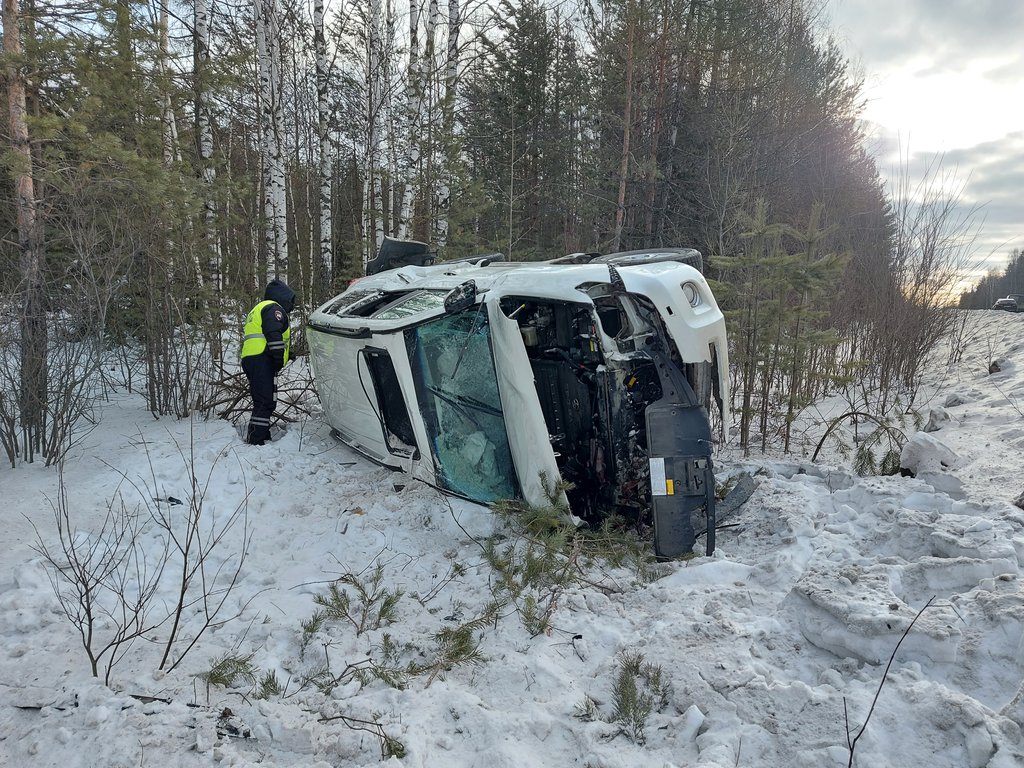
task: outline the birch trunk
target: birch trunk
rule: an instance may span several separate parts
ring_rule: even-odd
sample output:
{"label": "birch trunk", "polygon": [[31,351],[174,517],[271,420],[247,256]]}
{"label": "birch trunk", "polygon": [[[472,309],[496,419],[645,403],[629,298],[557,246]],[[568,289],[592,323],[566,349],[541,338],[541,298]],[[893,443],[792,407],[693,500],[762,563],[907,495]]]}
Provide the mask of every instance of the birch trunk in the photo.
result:
{"label": "birch trunk", "polygon": [[[300,214],[305,213],[310,221],[318,217],[306,207],[313,204],[312,182],[315,135],[315,129],[312,117],[307,110],[310,105],[304,97],[306,86],[305,62],[299,66],[299,47],[293,44],[289,50],[291,59],[289,68],[291,105],[290,137],[282,124],[285,137],[281,148],[291,150],[290,167],[296,170],[294,176],[288,172],[289,165],[284,163],[287,219],[286,224],[286,250],[289,244],[294,244],[298,256],[290,265],[292,287],[302,296],[312,296],[313,273],[317,270],[314,255],[316,251],[315,240],[309,239],[308,250],[304,250],[300,233],[302,223]],[[302,180],[303,171],[307,177]],[[310,158],[308,163],[302,158]]]}
{"label": "birch trunk", "polygon": [[461,28],[462,20],[459,0],[449,0],[448,9],[448,26],[447,61],[443,107],[443,132],[442,139],[445,148],[442,168],[440,169],[436,199],[437,210],[435,229],[435,243],[437,248],[444,248],[447,242],[449,221],[450,200],[456,150],[456,142],[454,132],[454,111],[458,76],[459,54],[458,40]]}
{"label": "birch trunk", "polygon": [[216,178],[216,172],[213,162],[213,136],[210,109],[209,76],[209,23],[210,19],[209,0],[195,0],[194,69],[196,139],[201,171],[201,176],[205,190],[202,229],[202,248],[206,269],[197,269],[197,281],[201,287],[204,283],[204,272],[210,276],[214,289],[219,292],[223,289],[222,263],[215,224],[214,186]]}
{"label": "birch trunk", "polygon": [[436,156],[435,131],[437,124],[435,74],[438,70],[436,63],[436,33],[440,12],[438,0],[430,0],[428,8],[427,28],[425,36],[423,69],[424,73],[423,88],[424,101],[420,108],[421,118],[420,129],[417,137],[422,159],[422,183],[427,211],[428,235],[433,231],[433,191],[435,179],[434,175],[437,164]]}
{"label": "birch trunk", "polygon": [[387,0],[385,18],[381,49],[381,74],[379,80],[381,84],[381,100],[379,125],[385,126],[381,133],[384,157],[380,161],[381,195],[381,229],[382,235],[392,234],[396,231],[400,200],[396,199],[398,187],[398,173],[399,156],[391,86],[392,64],[395,54],[395,30],[396,22],[393,3]]}
{"label": "birch trunk", "polygon": [[410,0],[409,21],[410,32],[409,59],[407,78],[406,135],[404,139],[407,148],[401,168],[404,184],[397,233],[398,240],[407,239],[412,216],[414,187],[413,176],[420,160],[419,127],[422,122],[423,88],[424,82],[422,61],[419,50],[419,14],[420,0]]}
{"label": "birch trunk", "polygon": [[285,180],[281,144],[281,70],[277,0],[259,0],[257,4],[256,35],[260,83],[262,150],[264,233],[267,259],[266,276],[268,281],[274,277],[286,280],[288,267],[286,243],[286,227]]}
{"label": "birch trunk", "polygon": [[46,397],[48,378],[47,358],[48,334],[44,278],[45,270],[45,256],[37,214],[33,176],[33,164],[26,117],[26,86],[24,74],[16,65],[22,54],[19,0],[3,0],[3,48],[8,62],[6,68],[11,144],[17,163],[13,169],[18,243],[24,298],[20,325],[21,347],[21,361],[19,403],[25,460],[32,462],[35,454],[42,452],[46,423]]}
{"label": "birch trunk", "polygon": [[168,30],[169,14],[166,2],[160,2],[158,29],[160,52],[158,63],[160,76],[165,84],[162,97],[163,131],[163,144],[165,165],[168,167],[181,161],[180,147],[176,119],[170,94],[168,63],[169,55],[169,41]]}
{"label": "birch trunk", "polygon": [[384,236],[382,210],[382,181],[380,176],[381,160],[381,123],[383,84],[383,62],[381,32],[381,0],[370,0],[370,21],[367,39],[367,126],[365,160],[363,233],[364,239],[363,262],[364,273],[368,261],[376,252]]}
{"label": "birch trunk", "polygon": [[329,136],[328,73],[324,27],[324,11],[323,0],[314,0],[314,41],[316,60],[319,160],[319,259],[324,286],[330,286],[333,280],[332,221],[331,173],[332,163]]}

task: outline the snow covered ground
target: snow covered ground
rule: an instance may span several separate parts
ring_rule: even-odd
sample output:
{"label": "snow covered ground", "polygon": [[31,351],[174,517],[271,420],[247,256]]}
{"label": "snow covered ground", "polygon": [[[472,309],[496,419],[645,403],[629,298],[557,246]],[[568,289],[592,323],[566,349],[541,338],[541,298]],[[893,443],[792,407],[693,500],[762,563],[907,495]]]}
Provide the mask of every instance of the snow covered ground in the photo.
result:
{"label": "snow covered ground", "polygon": [[[783,459],[716,459],[720,477],[753,470],[759,487],[719,536],[717,554],[665,565],[656,578],[630,565],[593,564],[558,597],[549,632],[534,636],[510,609],[474,629],[482,658],[438,674],[416,674],[402,690],[356,672],[374,664],[429,664],[438,656],[436,636],[480,617],[498,588],[497,572],[482,556],[487,538],[516,542],[499,516],[363,461],[335,442],[316,419],[291,428],[281,440],[260,448],[243,445],[226,422],[153,421],[138,395],[119,396],[104,409],[101,422],[73,448],[63,472],[70,518],[81,543],[92,542],[118,489],[130,509],[167,515],[178,532],[193,495],[189,466],[203,492],[203,525],[222,525],[236,508],[244,513],[209,556],[222,584],[231,575],[247,525],[252,542],[220,617],[239,616],[207,631],[172,672],[158,672],[163,645],[139,641],[111,669],[109,687],[92,678],[79,636],[60,610],[35,543],[33,524],[49,547],[60,546],[51,505],[58,500],[58,472],[37,465],[0,470],[0,766],[368,766],[382,763],[381,732],[401,743],[406,754],[384,762],[416,767],[625,766],[847,766],[849,743],[866,719],[891,655],[914,617],[930,602],[900,646],[855,753],[855,765],[1008,768],[1024,765],[1024,589],[1024,513],[1011,503],[1024,491],[1024,314],[976,312],[978,337],[955,367],[939,355],[924,390],[939,430],[918,435],[906,459],[918,465],[920,477],[858,477],[848,468]],[[611,719],[624,652],[640,655],[663,673],[640,739],[632,739]],[[345,577],[353,618],[308,623],[330,582]],[[377,569],[376,594],[401,592],[389,621],[361,620],[358,586],[373,592]],[[248,658],[256,676],[221,687],[201,677],[224,657]],[[174,603],[181,580],[173,555],[153,601],[152,616]],[[160,531],[152,526],[138,535],[150,566],[162,551]],[[283,691],[257,699],[253,683],[273,671]],[[197,603],[182,617],[185,642],[201,623]],[[332,686],[302,685],[317,669],[338,682]],[[171,625],[166,621],[151,636],[166,639]]]}

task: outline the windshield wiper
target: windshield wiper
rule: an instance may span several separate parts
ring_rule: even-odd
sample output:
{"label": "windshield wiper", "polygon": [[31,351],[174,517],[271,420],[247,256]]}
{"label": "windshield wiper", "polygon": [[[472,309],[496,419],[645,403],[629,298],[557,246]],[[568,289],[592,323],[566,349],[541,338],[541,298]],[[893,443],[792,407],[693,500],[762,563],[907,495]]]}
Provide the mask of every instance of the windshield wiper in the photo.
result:
{"label": "windshield wiper", "polygon": [[470,408],[497,416],[502,416],[502,410],[469,396],[445,391],[435,387],[427,386],[428,391],[454,407]]}
{"label": "windshield wiper", "polygon": [[459,394],[454,396],[460,403],[484,412],[497,416],[502,416],[502,410],[475,398],[468,396]]}

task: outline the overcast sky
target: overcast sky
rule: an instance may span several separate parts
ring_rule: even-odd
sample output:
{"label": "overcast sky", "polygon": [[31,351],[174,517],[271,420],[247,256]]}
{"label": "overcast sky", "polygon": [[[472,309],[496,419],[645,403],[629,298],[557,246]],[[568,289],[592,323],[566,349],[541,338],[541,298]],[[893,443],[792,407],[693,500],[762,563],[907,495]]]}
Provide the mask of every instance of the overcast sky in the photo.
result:
{"label": "overcast sky", "polygon": [[884,178],[893,179],[900,165],[900,156],[909,161],[911,179],[919,178],[926,163],[942,155],[943,169],[960,181],[964,204],[981,206],[975,269],[1000,265],[1012,249],[1024,247],[1024,0],[825,0],[823,20],[864,77],[867,102],[864,113],[878,166]]}

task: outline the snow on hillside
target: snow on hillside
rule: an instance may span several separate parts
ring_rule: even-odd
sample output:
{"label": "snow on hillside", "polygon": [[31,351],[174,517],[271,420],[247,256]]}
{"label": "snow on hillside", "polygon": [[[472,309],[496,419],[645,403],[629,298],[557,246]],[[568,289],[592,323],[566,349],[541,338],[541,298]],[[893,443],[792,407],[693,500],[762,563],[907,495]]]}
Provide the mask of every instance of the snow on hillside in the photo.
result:
{"label": "snow on hillside", "polygon": [[[126,503],[179,520],[190,499],[189,464],[204,491],[204,523],[222,524],[235,508],[245,513],[210,559],[226,577],[247,523],[253,538],[223,614],[239,617],[205,634],[174,671],[158,672],[163,646],[137,642],[111,672],[109,688],[91,676],[79,637],[60,611],[35,543],[33,524],[50,547],[59,545],[51,505],[57,498],[57,472],[37,465],[0,470],[4,543],[0,558],[0,764],[12,766],[368,766],[382,763],[379,731],[403,744],[406,756],[385,759],[390,765],[462,768],[571,765],[616,768],[631,766],[847,766],[851,740],[865,721],[893,650],[918,612],[932,600],[901,643],[855,755],[857,766],[1018,767],[1024,763],[1024,589],[1024,513],[1011,503],[1024,491],[1024,315],[980,311],[972,317],[977,336],[959,364],[949,367],[940,353],[923,390],[940,428],[914,440],[921,477],[856,477],[849,468],[784,459],[716,459],[721,479],[747,469],[756,473],[758,489],[719,535],[716,555],[667,564],[653,576],[628,565],[594,564],[559,597],[549,631],[534,637],[510,610],[474,628],[482,659],[410,678],[403,690],[350,671],[392,658],[428,666],[437,655],[436,635],[480,617],[498,587],[496,572],[483,558],[483,542],[497,534],[515,540],[498,516],[363,461],[333,440],[324,424],[313,419],[261,449],[242,444],[227,423],[153,421],[137,394],[115,397],[70,454],[63,475],[72,522],[83,542],[98,529],[118,488]],[[378,568],[377,592],[402,590],[390,622],[327,621],[313,627],[314,598],[341,576],[368,589]],[[663,673],[639,739],[610,722],[623,652],[637,654]],[[227,689],[199,677],[225,656],[248,658],[261,677],[272,670],[284,691],[259,700],[244,677]],[[325,666],[338,683],[319,690],[300,681]],[[175,581],[167,572],[153,605],[174,603]],[[159,555],[160,537],[151,528],[140,535],[149,556]],[[197,626],[198,604],[183,617],[187,632]]]}

